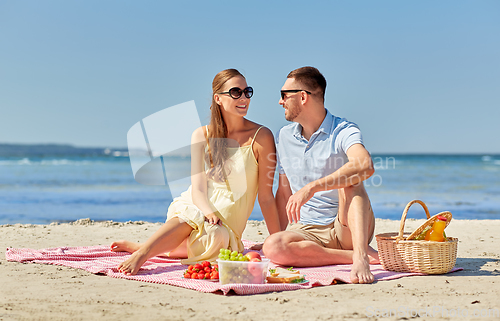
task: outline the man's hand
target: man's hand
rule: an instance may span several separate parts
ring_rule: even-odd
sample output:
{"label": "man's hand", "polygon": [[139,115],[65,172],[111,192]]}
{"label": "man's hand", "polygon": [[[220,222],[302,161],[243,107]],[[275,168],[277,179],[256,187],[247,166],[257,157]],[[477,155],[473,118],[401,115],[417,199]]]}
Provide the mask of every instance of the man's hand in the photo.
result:
{"label": "man's hand", "polygon": [[312,198],[314,194],[311,189],[308,185],[306,185],[294,194],[289,198],[286,207],[286,212],[290,223],[297,223],[300,219],[300,209],[306,202]]}

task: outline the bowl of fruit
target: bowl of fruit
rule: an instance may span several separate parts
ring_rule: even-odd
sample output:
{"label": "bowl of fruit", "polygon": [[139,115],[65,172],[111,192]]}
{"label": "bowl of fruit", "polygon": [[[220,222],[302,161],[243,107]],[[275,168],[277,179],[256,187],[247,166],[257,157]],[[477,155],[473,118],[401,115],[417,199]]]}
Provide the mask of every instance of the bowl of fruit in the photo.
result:
{"label": "bowl of fruit", "polygon": [[251,251],[245,254],[225,249],[220,249],[219,259],[217,260],[219,271],[219,275],[221,284],[237,283],[256,284],[264,284],[266,280],[267,270],[269,262],[269,259],[262,258],[258,252]]}
{"label": "bowl of fruit", "polygon": [[184,278],[200,280],[217,281],[219,280],[219,276],[218,267],[216,264],[212,265],[209,261],[203,261],[202,263],[198,263],[193,265],[189,265],[187,270],[185,271],[183,276]]}

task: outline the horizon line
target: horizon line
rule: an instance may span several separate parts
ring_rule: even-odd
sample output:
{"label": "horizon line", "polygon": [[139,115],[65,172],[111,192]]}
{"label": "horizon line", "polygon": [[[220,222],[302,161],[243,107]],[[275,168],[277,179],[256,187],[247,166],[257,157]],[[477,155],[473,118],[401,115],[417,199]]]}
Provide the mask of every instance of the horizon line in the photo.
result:
{"label": "horizon line", "polygon": [[[397,151],[392,152],[384,151],[376,152],[370,152],[370,154],[375,155],[392,155],[396,156],[400,155],[411,156],[409,155],[427,156],[462,156],[460,155],[469,156],[500,156],[500,152],[456,152],[458,151],[450,152],[418,151],[405,152]],[[0,142],[0,146],[23,147],[42,147],[46,146],[71,148],[78,149],[101,149],[105,150],[108,149],[116,151],[128,151],[128,147],[92,146],[81,146],[68,143],[10,143]]]}

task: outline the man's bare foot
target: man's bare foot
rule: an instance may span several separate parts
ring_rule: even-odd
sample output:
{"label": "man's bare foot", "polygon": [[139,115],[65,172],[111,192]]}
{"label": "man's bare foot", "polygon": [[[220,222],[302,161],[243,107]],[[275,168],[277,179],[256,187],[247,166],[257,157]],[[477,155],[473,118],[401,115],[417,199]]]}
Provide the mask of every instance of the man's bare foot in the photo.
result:
{"label": "man's bare foot", "polygon": [[264,243],[258,243],[250,247],[250,250],[258,251],[262,250],[263,244]]}
{"label": "man's bare foot", "polygon": [[136,243],[125,240],[120,240],[122,241],[113,242],[110,247],[112,252],[126,252],[133,253],[139,249],[141,245],[140,243]]}
{"label": "man's bare foot", "polygon": [[361,254],[354,252],[353,255],[353,263],[350,275],[351,281],[354,283],[366,284],[373,283],[375,278],[374,277],[370,270],[370,264],[369,266],[370,259],[367,254]]}
{"label": "man's bare foot", "polygon": [[125,274],[126,275],[133,275],[137,274],[143,264],[147,261],[149,257],[141,251],[136,251],[134,252],[133,252],[129,259],[128,259],[121,263],[118,267],[118,271]]}

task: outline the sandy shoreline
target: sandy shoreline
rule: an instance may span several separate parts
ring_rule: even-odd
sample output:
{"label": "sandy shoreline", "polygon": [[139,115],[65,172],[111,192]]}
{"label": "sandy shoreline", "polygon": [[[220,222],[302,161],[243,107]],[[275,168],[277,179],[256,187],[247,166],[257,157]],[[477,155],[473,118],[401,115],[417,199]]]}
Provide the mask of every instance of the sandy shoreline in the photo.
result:
{"label": "sandy shoreline", "polygon": [[[452,319],[456,317],[469,320],[476,313],[478,320],[500,319],[500,220],[453,220],[447,230],[448,236],[459,237],[457,267],[464,267],[463,271],[437,276],[409,277],[366,285],[340,284],[303,290],[245,296],[226,296],[204,293],[172,286],[109,278],[70,268],[47,265],[6,262],[5,251],[7,247],[36,249],[63,246],[77,246],[108,245],[114,240],[125,238],[134,241],[144,241],[159,227],[161,223],[131,222],[126,223],[106,222],[93,222],[84,219],[73,223],[42,225],[27,225],[17,224],[0,226],[0,320],[115,320],[119,319],[180,320],[196,319],[215,320],[321,320],[333,318],[375,318],[379,313],[379,319],[397,320],[403,317],[409,318],[419,312],[422,319]],[[264,222],[250,221],[242,237],[255,241],[263,241],[268,234]],[[393,232],[399,227],[399,221],[377,219],[376,233]],[[424,220],[408,220],[406,231],[414,230]],[[377,247],[374,239],[371,246]]]}

